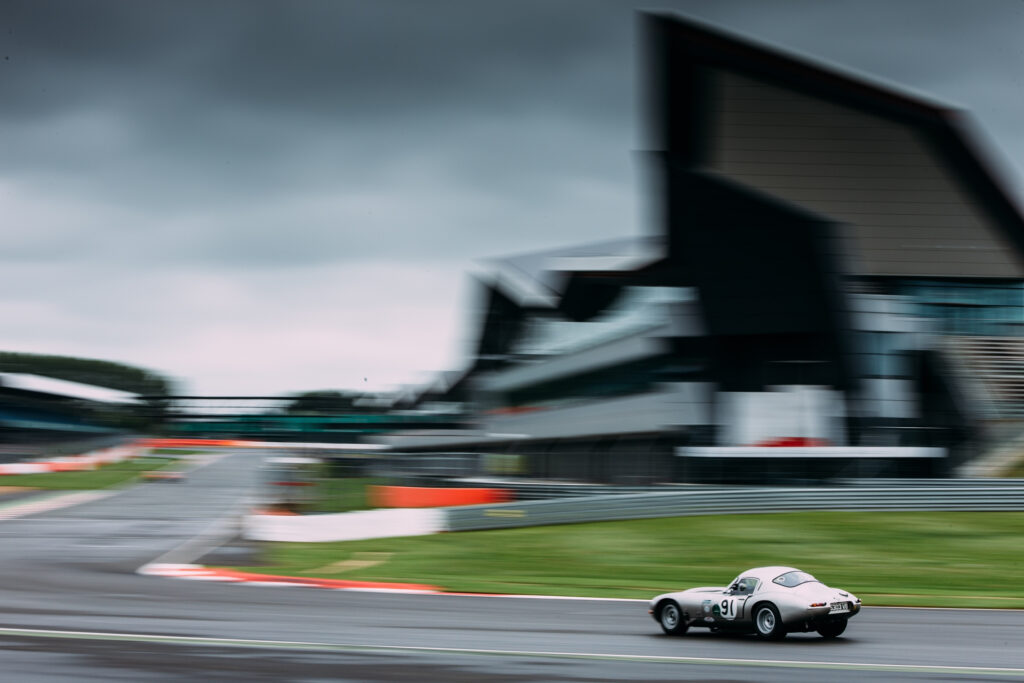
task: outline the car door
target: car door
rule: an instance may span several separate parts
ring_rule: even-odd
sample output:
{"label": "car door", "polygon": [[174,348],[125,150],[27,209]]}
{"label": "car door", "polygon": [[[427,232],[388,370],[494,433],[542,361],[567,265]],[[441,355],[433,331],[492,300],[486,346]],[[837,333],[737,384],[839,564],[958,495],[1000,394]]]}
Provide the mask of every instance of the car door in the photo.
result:
{"label": "car door", "polygon": [[757,587],[758,579],[751,577],[742,577],[733,582],[721,595],[718,599],[718,604],[713,607],[712,612],[716,622],[726,625],[741,620],[747,620],[749,616],[745,609],[747,600]]}

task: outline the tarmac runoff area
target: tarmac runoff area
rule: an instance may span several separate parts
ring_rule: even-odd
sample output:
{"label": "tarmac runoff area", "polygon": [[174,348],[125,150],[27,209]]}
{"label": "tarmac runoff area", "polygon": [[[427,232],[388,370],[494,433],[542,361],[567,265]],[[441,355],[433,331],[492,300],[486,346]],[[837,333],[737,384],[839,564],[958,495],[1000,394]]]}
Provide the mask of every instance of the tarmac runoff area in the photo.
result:
{"label": "tarmac runoff area", "polygon": [[[80,456],[25,463],[11,463],[0,465],[0,521],[20,518],[101,500],[116,495],[125,485],[119,484],[102,490],[56,491],[21,487],[14,485],[5,485],[9,483],[17,484],[17,474],[34,474],[88,470],[100,465],[116,463],[139,456],[141,451],[135,445],[103,449]],[[185,472],[212,464],[229,453],[216,453],[193,459],[191,466],[184,468]]]}
{"label": "tarmac runoff area", "polygon": [[102,499],[114,495],[117,491],[86,491],[64,492],[55,493],[34,491],[14,501],[0,502],[0,520],[14,519],[44,512],[52,511]]}

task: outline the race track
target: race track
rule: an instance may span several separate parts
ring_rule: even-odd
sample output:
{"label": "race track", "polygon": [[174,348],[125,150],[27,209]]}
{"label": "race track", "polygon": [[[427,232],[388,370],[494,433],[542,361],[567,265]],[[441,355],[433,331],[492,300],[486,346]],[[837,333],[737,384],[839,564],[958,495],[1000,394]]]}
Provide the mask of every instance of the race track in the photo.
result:
{"label": "race track", "polygon": [[266,681],[824,681],[1024,680],[1024,611],[863,609],[842,638],[828,642],[813,635],[795,634],[780,643],[765,643],[750,637],[723,637],[698,630],[681,639],[663,636],[642,602],[388,594],[290,587],[237,585],[140,576],[134,570],[195,537],[224,525],[212,523],[242,509],[256,481],[256,455],[241,452],[196,470],[183,484],[141,484],[102,500],[0,523],[0,672],[4,681],[137,681],[141,680]]}

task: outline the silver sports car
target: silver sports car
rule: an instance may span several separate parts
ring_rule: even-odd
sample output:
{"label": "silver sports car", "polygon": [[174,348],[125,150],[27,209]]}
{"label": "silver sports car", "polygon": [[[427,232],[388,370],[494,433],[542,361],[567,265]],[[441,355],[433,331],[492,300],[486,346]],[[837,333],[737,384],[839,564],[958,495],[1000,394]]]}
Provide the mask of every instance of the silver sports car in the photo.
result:
{"label": "silver sports car", "polygon": [[764,639],[781,639],[789,632],[805,632],[816,631],[825,638],[835,638],[843,633],[849,619],[860,610],[862,601],[850,593],[826,586],[809,574],[791,567],[772,566],[751,569],[742,573],[727,587],[701,587],[660,595],[651,600],[649,612],[667,634],[682,635],[691,627],[707,627],[712,631],[751,632]]}

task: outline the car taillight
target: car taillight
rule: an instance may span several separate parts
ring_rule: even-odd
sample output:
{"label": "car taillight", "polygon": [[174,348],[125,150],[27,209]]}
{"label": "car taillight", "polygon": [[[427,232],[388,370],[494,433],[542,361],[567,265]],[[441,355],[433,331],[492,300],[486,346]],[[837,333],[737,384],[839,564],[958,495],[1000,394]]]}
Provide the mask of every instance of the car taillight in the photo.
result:
{"label": "car taillight", "polygon": [[809,606],[813,608],[816,607],[823,607],[827,605],[827,603],[825,602],[821,602],[819,603],[813,603]]}

